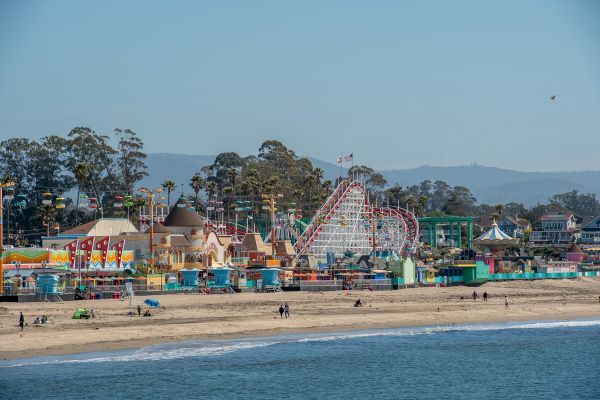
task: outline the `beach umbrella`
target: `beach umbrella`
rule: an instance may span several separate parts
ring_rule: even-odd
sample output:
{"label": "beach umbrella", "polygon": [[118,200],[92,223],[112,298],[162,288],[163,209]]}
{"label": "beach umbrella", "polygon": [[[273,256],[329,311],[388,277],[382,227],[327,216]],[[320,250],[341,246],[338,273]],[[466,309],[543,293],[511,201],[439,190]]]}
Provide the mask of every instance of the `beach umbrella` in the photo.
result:
{"label": "beach umbrella", "polygon": [[160,303],[156,300],[154,299],[147,299],[143,302],[147,305],[152,308],[156,308],[160,307]]}

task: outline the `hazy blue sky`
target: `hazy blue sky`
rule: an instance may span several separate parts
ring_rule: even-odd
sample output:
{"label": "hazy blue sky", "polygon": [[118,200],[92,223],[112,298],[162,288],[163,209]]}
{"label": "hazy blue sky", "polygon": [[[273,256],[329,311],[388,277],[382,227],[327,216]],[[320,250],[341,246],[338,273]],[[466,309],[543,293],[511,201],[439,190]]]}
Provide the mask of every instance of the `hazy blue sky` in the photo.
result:
{"label": "hazy blue sky", "polygon": [[39,137],[49,134],[65,134],[73,126],[87,126],[109,134],[116,127],[135,129],[143,138],[148,152],[211,154],[229,150],[253,154],[264,139],[277,138],[301,154],[334,162],[340,151],[355,153],[355,161],[379,168],[403,168],[424,165],[461,165],[473,163],[525,170],[563,170],[600,169],[600,1],[341,1],[16,1],[1,0],[0,5],[0,139],[16,136]]}

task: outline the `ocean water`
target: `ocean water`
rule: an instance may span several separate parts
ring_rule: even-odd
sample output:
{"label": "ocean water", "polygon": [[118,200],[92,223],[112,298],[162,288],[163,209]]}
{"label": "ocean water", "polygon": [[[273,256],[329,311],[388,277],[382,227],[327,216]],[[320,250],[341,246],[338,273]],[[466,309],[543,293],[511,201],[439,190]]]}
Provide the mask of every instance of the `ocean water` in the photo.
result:
{"label": "ocean water", "polygon": [[521,323],[442,326],[362,331],[330,334],[288,335],[234,340],[185,342],[133,350],[0,361],[0,399],[145,399],[162,398],[185,399],[231,399],[238,398],[261,399],[441,399],[600,399],[600,320],[580,320]]}

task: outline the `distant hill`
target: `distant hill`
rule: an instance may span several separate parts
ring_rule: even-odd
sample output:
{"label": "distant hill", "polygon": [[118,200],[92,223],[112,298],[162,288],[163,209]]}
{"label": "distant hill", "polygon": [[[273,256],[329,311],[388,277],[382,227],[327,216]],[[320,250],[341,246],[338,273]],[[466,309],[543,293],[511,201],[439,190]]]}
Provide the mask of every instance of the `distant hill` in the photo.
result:
{"label": "distant hill", "polygon": [[177,193],[181,192],[181,184],[184,184],[184,192],[190,192],[189,182],[191,177],[203,167],[212,164],[215,158],[213,155],[188,155],[165,153],[153,153],[148,155],[146,162],[148,168],[149,176],[143,179],[140,185],[153,188],[157,187],[167,179],[173,180],[177,186]]}
{"label": "distant hill", "polygon": [[[528,205],[547,201],[552,195],[573,190],[588,193],[593,193],[600,197],[600,171],[562,172],[524,172],[477,165],[446,167],[423,166],[411,169],[380,171],[391,185],[397,183],[403,186],[415,184],[427,179],[431,181],[442,180],[453,186],[460,185],[470,188],[480,203],[493,204],[511,202],[521,202]],[[215,155],[185,155],[165,153],[148,154],[147,163],[150,175],[142,181],[142,186],[155,187],[168,178],[176,182],[179,192],[183,182],[185,191],[189,192],[189,179],[204,166],[209,165],[214,161]],[[339,165],[309,157],[314,166],[322,169],[326,179],[336,180],[340,173]],[[344,175],[348,169],[344,168]]]}

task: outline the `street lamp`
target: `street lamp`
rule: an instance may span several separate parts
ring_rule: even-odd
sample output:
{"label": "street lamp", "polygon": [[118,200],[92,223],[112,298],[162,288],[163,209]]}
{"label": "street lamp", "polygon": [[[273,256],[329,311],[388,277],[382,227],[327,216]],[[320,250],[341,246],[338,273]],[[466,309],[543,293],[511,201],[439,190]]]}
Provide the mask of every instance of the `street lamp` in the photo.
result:
{"label": "street lamp", "polygon": [[275,229],[276,220],[275,219],[275,213],[276,209],[275,207],[276,203],[276,199],[283,198],[283,194],[263,194],[262,196],[269,204],[268,206],[270,211],[271,217],[271,236],[272,258],[275,259],[276,252]]}
{"label": "street lamp", "polygon": [[151,270],[154,270],[154,209],[155,201],[154,203],[155,192],[158,193],[162,192],[164,190],[162,188],[158,188],[153,190],[144,187],[140,188],[140,193],[146,193],[148,197],[149,221],[149,236],[150,258],[150,266]]}

